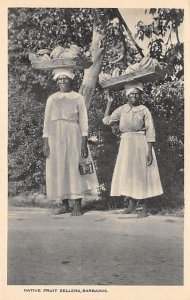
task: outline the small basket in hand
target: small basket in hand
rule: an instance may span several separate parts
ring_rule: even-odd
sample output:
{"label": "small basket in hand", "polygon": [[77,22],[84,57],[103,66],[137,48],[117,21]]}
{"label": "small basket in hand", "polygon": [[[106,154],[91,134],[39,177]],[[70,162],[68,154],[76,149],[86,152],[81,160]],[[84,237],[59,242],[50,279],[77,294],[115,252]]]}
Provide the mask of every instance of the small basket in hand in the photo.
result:
{"label": "small basket in hand", "polygon": [[94,173],[94,168],[92,162],[89,158],[86,159],[81,160],[81,162],[79,164],[79,170],[81,175],[85,175]]}

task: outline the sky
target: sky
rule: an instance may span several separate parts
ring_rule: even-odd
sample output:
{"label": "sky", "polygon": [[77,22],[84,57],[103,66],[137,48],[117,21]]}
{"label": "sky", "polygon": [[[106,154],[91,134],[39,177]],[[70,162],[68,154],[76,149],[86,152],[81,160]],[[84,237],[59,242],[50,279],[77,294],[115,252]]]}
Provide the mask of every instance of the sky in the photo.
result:
{"label": "sky", "polygon": [[[136,32],[136,28],[135,27],[138,21],[143,21],[146,25],[151,23],[152,21],[153,20],[151,15],[147,14],[145,14],[145,9],[122,9],[120,8],[119,10],[123,18],[131,31],[133,36]],[[136,39],[137,44],[144,50],[144,53],[145,55],[148,51],[148,44],[149,40],[147,39],[146,39],[143,41]],[[180,41],[183,41],[183,25],[181,25],[179,29],[179,35]],[[176,43],[176,38],[174,32],[172,35],[172,42],[175,43]],[[165,41],[167,40],[167,36],[166,35]]]}

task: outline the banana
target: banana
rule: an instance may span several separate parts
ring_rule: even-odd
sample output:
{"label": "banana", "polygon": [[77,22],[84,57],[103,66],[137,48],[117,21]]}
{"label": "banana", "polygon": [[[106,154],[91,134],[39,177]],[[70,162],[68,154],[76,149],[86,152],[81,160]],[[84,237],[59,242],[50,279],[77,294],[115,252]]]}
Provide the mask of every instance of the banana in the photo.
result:
{"label": "banana", "polygon": [[50,50],[46,49],[41,49],[37,52],[37,56],[40,55],[38,56],[46,54],[50,54]]}
{"label": "banana", "polygon": [[38,61],[41,59],[34,54],[32,53],[29,54],[29,59],[32,63],[34,61]]}
{"label": "banana", "polygon": [[109,74],[105,73],[106,80],[108,80],[112,78],[113,77]]}
{"label": "banana", "polygon": [[44,54],[40,59],[43,61],[50,61],[51,59],[49,55],[48,54]]}
{"label": "banana", "polygon": [[59,46],[57,47],[51,52],[50,57],[54,59],[58,58],[61,52],[65,50],[62,46]]}
{"label": "banana", "polygon": [[99,78],[100,82],[105,81],[111,79],[111,75],[106,73],[101,72],[99,75]]}
{"label": "banana", "polygon": [[126,75],[130,74],[134,72],[135,71],[131,69],[129,65],[128,68],[125,70],[124,75]]}
{"label": "banana", "polygon": [[150,56],[145,56],[145,58],[144,56],[140,62],[140,66],[142,67],[148,63],[150,59]]}
{"label": "banana", "polygon": [[[152,66],[159,66],[159,62],[155,59],[152,58],[148,56],[146,57],[145,57],[138,63],[133,64],[129,65],[125,71],[124,72],[125,75],[127,75],[132,73],[136,71],[141,71],[139,70],[145,69]],[[113,76],[115,74],[112,74],[112,78]],[[114,73],[115,69],[113,72]]]}
{"label": "banana", "polygon": [[79,57],[79,53],[78,53],[74,50],[72,49],[68,49],[68,53],[69,57],[72,57],[74,59],[78,57]]}
{"label": "banana", "polygon": [[148,57],[147,58],[146,63],[145,61],[142,65],[140,61],[140,68],[143,69],[147,68],[151,66],[152,66],[152,58]]}
{"label": "banana", "polygon": [[67,56],[66,54],[67,54],[65,50],[65,49],[62,51],[61,52],[59,55],[59,59],[60,58],[64,59],[68,57]]}
{"label": "banana", "polygon": [[120,72],[120,69],[118,67],[114,69],[112,73],[112,77],[118,77]]}
{"label": "banana", "polygon": [[68,49],[65,49],[67,50],[62,51],[59,56],[59,58],[66,59],[73,59],[77,58],[76,52],[75,54],[72,50]]}
{"label": "banana", "polygon": [[160,65],[157,59],[152,59],[152,66],[160,66]]}
{"label": "banana", "polygon": [[107,80],[111,78],[112,77],[108,74],[101,72],[99,75],[99,81],[102,82]]}
{"label": "banana", "polygon": [[74,44],[70,46],[70,50],[71,49],[77,54],[79,54],[81,52],[81,48]]}
{"label": "banana", "polygon": [[99,75],[99,81],[101,82],[105,80],[104,73],[102,71]]}
{"label": "banana", "polygon": [[101,71],[99,75],[99,80],[100,82],[103,81],[103,75]]}

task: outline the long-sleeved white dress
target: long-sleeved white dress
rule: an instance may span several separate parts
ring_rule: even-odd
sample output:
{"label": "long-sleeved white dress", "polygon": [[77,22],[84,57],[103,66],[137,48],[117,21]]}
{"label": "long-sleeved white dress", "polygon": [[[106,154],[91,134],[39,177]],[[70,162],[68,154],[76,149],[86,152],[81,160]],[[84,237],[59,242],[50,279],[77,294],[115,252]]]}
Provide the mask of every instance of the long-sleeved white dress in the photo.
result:
{"label": "long-sleeved white dress", "polygon": [[80,175],[79,169],[79,165],[81,158],[81,148],[82,136],[88,136],[88,121],[87,112],[83,96],[73,91],[68,93],[58,92],[50,96],[47,101],[46,105],[44,121],[43,137],[47,137],[48,139],[50,150],[50,156],[46,160],[46,186],[48,199],[59,200],[68,199],[72,200],[80,198],[86,194],[86,193],[97,194],[98,184],[96,173],[94,167],[94,173],[87,175]]}
{"label": "long-sleeved white dress", "polygon": [[142,104],[135,107],[132,107],[127,103],[116,109],[111,115],[104,118],[102,122],[106,125],[110,125],[119,120],[119,126],[121,133],[121,140],[118,154],[112,180],[110,196],[120,196],[122,195],[131,197],[135,199],[143,199],[160,195],[163,193],[157,162],[154,150],[152,147],[153,159],[152,163],[149,167],[146,162],[148,151],[148,142],[155,142],[155,130],[151,114],[148,108]]}

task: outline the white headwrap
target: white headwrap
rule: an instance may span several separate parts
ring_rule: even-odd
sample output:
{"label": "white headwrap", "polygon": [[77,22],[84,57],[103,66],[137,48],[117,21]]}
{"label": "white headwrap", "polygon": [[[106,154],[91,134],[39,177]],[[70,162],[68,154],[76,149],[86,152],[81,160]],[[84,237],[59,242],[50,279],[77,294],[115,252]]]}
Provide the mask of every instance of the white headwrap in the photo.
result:
{"label": "white headwrap", "polygon": [[138,89],[142,91],[143,91],[143,84],[140,82],[134,82],[132,83],[126,83],[125,86],[126,95],[128,96],[134,89]]}
{"label": "white headwrap", "polygon": [[58,69],[54,69],[52,75],[53,73],[53,79],[55,80],[60,76],[64,75],[72,79],[73,79],[75,75],[72,68],[56,68]]}

